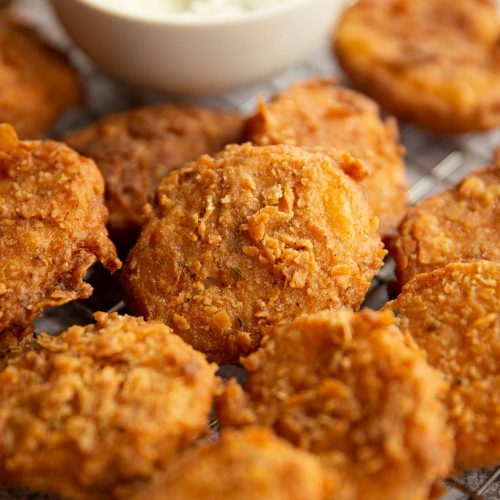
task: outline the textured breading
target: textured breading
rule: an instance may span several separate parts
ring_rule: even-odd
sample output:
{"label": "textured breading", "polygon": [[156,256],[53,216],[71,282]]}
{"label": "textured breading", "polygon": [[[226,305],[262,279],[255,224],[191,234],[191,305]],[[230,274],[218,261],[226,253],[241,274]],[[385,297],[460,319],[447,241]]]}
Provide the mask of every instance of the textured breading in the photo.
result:
{"label": "textured breading", "polygon": [[347,8],[338,25],[335,48],[340,64],[357,87],[374,98],[388,111],[401,118],[414,121],[421,126],[442,133],[453,133],[487,129],[500,125],[500,24],[495,0],[360,0]]}
{"label": "textured breading", "polygon": [[455,433],[457,453],[456,464],[458,468],[472,468],[498,465],[500,461],[500,262],[480,261],[479,262],[450,264],[444,268],[425,274],[420,274],[406,284],[401,295],[384,307],[393,311],[397,319],[397,323],[403,332],[408,332],[425,352],[429,363],[443,373],[450,387],[445,399],[449,412],[449,421]]}
{"label": "textured breading", "polygon": [[494,261],[500,261],[500,167],[496,166],[473,172],[462,180],[457,187],[440,193],[410,208],[399,229],[398,236],[391,242],[391,252],[395,260],[397,280],[402,285],[419,273],[428,272],[454,262],[465,262],[484,259]]}
{"label": "textured breading", "polygon": [[323,500],[326,483],[320,463],[314,456],[292,446],[285,441],[275,436],[269,428],[249,427],[240,431],[227,429],[222,432],[219,441],[200,446],[180,459],[167,473],[163,480],[136,496],[133,500],[308,500]]}
{"label": "textured breading", "polygon": [[22,138],[36,138],[49,132],[57,118],[63,111],[80,103],[83,97],[83,93],[78,76],[64,55],[46,44],[33,29],[14,20],[6,14],[1,14],[0,25],[0,122],[12,123]]}
{"label": "textured breading", "polygon": [[356,183],[342,169],[358,175],[361,165],[349,153],[340,153],[336,160],[319,152],[314,153],[288,146],[272,146],[258,147],[246,144],[241,146],[230,146],[214,157],[205,155],[183,169],[172,172],[156,190],[151,216],[144,227],[138,242],[129,255],[122,276],[128,304],[132,311],[145,317],[164,321],[188,342],[217,362],[232,362],[257,348],[263,327],[292,318],[301,313],[329,308],[358,307],[363,300],[371,280],[381,265],[385,252],[377,232],[377,222]]}
{"label": "textured breading", "polygon": [[15,352],[0,361],[0,486],[28,487],[36,491],[57,493],[66,498],[111,498],[150,478],[193,440],[207,429],[207,420],[216,388],[215,365],[209,365],[202,354],[196,352],[163,324],[115,314],[96,313],[97,325],[72,327],[58,337],[43,334],[34,339],[25,340]]}
{"label": "textured breading", "polygon": [[287,90],[276,95],[268,105],[260,100],[257,112],[248,122],[247,138],[258,145],[285,144],[304,147],[321,147],[345,150],[367,163],[371,171],[362,183],[369,202],[375,213],[380,218],[380,232],[383,237],[391,235],[396,229],[406,210],[406,192],[407,186],[403,159],[404,149],[399,143],[397,124],[394,119],[381,120],[378,107],[373,101],[359,93],[340,87],[335,79],[317,78],[306,82],[293,85]]}
{"label": "textured breading", "polygon": [[18,329],[12,329],[8,328],[1,331],[0,338],[0,359],[4,356],[18,347],[21,340],[31,334],[34,329],[30,328],[23,327]]}
{"label": "textured breading", "polygon": [[0,130],[0,336],[3,329],[27,327],[44,307],[59,305],[74,299],[89,297],[93,288],[83,281],[86,271],[97,261],[101,262],[112,272],[121,265],[113,245],[107,236],[105,225],[107,213],[103,200],[104,183],[102,177],[93,161],[83,158],[63,144],[50,141],[19,141],[11,126],[2,124]]}
{"label": "textured breading", "polygon": [[[231,413],[235,412],[235,425],[251,422],[249,418],[241,419],[240,404],[247,404],[254,413],[254,422],[272,427],[281,436],[302,448],[316,453],[333,480],[334,489],[328,498],[339,500],[371,499],[398,500],[428,499],[430,490],[434,482],[448,473],[453,457],[453,439],[446,425],[444,409],[439,397],[445,385],[437,372],[428,365],[409,337],[405,337],[394,324],[394,318],[390,312],[378,313],[366,310],[357,314],[348,311],[322,312],[297,318],[291,324],[276,327],[264,337],[261,348],[241,362],[249,373],[245,394],[240,393],[235,401],[223,399],[220,405],[220,415],[223,423],[233,423]],[[233,382],[232,393],[237,392]]]}
{"label": "textured breading", "polygon": [[233,113],[205,108],[170,104],[165,104],[140,108],[119,114],[108,116],[84,129],[66,136],[65,141],[78,152],[95,160],[105,179],[106,185],[106,202],[110,213],[109,226],[113,237],[122,240],[135,239],[143,221],[142,208],[147,201],[148,196],[162,179],[174,168],[205,153],[214,153],[224,148],[226,144],[241,142],[243,118]]}

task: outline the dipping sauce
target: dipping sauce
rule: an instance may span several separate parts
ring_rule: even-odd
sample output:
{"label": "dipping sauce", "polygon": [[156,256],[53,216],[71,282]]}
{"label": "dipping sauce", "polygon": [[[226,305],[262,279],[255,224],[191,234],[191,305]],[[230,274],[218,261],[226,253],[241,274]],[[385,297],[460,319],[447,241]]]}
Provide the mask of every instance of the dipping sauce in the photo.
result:
{"label": "dipping sauce", "polygon": [[149,17],[157,15],[174,15],[191,19],[205,19],[208,17],[214,17],[218,18],[239,15],[254,11],[278,6],[291,0],[89,0],[90,2],[111,8],[114,10],[126,13],[140,17]]}

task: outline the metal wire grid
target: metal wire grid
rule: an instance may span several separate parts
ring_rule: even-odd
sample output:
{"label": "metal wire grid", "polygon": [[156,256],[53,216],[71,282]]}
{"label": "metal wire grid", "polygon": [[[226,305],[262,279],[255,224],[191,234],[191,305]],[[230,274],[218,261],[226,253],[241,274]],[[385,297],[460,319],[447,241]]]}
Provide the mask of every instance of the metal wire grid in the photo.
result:
{"label": "metal wire grid", "polygon": [[[402,125],[401,130],[401,139],[407,150],[406,162],[408,179],[410,184],[409,201],[415,203],[435,193],[454,185],[469,171],[486,165],[490,162],[494,148],[500,144],[500,131],[486,134],[470,134],[449,138],[432,136],[410,125]],[[59,125],[57,131],[62,134],[66,131],[86,124],[103,115],[133,106],[165,100],[164,96],[127,87],[118,83],[100,72],[74,48],[59,28],[47,9],[46,0],[19,0],[18,7],[21,13],[41,26],[54,41],[68,50],[83,74],[90,102],[85,109],[69,115]],[[314,76],[329,76],[341,74],[330,53],[329,46],[325,46],[304,63],[265,83],[209,100],[184,99],[184,101],[234,109],[246,115],[253,111],[258,95],[267,98],[287,87],[290,83]],[[491,499],[500,500],[500,466],[493,470],[467,471],[458,477],[447,480],[449,491],[442,500]],[[39,323],[39,327],[51,331],[59,330],[67,326],[68,322],[87,323],[91,318],[92,310],[100,307],[89,307],[84,303],[76,302],[64,308],[49,311]],[[394,278],[394,265],[390,257],[371,285],[364,305],[377,310],[388,300],[387,286]],[[125,308],[123,301],[118,301],[108,311],[121,311]]]}

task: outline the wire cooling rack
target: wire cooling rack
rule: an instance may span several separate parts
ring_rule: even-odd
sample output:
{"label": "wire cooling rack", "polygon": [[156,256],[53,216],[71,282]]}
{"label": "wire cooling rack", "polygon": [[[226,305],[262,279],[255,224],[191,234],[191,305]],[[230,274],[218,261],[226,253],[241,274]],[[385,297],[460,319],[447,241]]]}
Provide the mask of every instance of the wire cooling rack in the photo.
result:
{"label": "wire cooling rack", "polygon": [[[401,128],[401,139],[407,150],[406,162],[408,179],[410,184],[409,201],[414,203],[455,184],[470,171],[489,164],[495,147],[500,146],[500,131],[483,134],[469,134],[447,138],[430,135],[410,125],[403,124]],[[165,95],[124,86],[98,70],[71,44],[55,20],[46,0],[18,0],[15,7],[20,15],[39,27],[53,42],[68,52],[82,74],[87,93],[87,103],[85,107],[70,113],[59,123],[55,135],[60,136],[65,132],[85,125],[104,115],[140,105],[165,101]],[[253,113],[258,95],[268,98],[293,82],[303,80],[313,76],[342,76],[330,52],[329,42],[325,40],[325,45],[303,63],[267,82],[209,100],[184,99],[185,102],[228,108],[247,114]],[[94,297],[84,302],[78,301],[56,309],[47,310],[37,323],[37,329],[55,333],[75,323],[86,324],[92,320],[92,312],[97,310],[124,311],[117,279],[94,269],[89,278],[95,289]],[[460,476],[447,480],[448,491],[441,500],[492,499],[500,500],[500,467],[492,470],[477,470],[464,472]],[[377,310],[388,300],[387,285],[394,280],[394,264],[389,258],[380,273],[373,281],[364,305]],[[0,492],[0,500],[16,498],[47,498],[17,492],[14,496]],[[225,373],[235,373],[230,367],[226,367]]]}

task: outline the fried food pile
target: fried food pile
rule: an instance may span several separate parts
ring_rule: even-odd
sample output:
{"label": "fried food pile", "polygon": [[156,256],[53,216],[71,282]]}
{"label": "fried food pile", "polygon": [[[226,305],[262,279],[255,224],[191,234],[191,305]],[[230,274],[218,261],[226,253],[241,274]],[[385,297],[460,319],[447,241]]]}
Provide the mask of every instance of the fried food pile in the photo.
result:
{"label": "fried food pile", "polygon": [[[20,140],[11,124],[0,124],[0,488],[19,488],[68,499],[269,500],[424,500],[436,497],[443,479],[466,469],[500,464],[500,164],[471,173],[455,186],[407,209],[405,166],[395,118],[382,119],[376,102],[328,77],[291,85],[266,103],[261,99],[250,117],[213,109],[168,103],[140,108],[105,117],[65,137],[66,142]],[[498,125],[498,17],[489,0],[360,0],[347,8],[338,29],[336,51],[354,83],[394,114],[441,133],[480,129]],[[47,133],[61,112],[81,99],[78,78],[66,60],[2,11],[0,22],[0,119],[13,123],[22,137]],[[123,253],[133,245],[119,280],[128,314],[97,312],[88,326],[72,326],[55,336],[35,330],[34,322],[48,307],[90,297],[89,273],[99,274],[92,264],[100,261],[111,273],[121,266],[106,226]],[[379,312],[360,309],[388,252],[394,257],[400,293]],[[214,363],[240,365],[241,381],[220,379],[226,371]],[[208,432],[218,415],[217,432]]]}
{"label": "fried food pile", "polygon": [[128,305],[134,313],[165,322],[189,343],[219,363],[237,362],[240,355],[257,349],[263,328],[290,319],[303,312],[359,306],[386,253],[377,234],[377,222],[356,183],[345,172],[357,174],[361,166],[349,153],[338,153],[337,158],[284,145],[258,147],[246,144],[241,146],[230,146],[214,157],[206,155],[167,176],[156,190],[150,216],[137,243],[128,256],[122,277]]}
{"label": "fried food pile", "polygon": [[394,119],[381,120],[378,107],[373,101],[361,94],[339,86],[335,79],[320,78],[292,85],[288,90],[276,95],[268,105],[261,99],[257,112],[249,121],[247,127],[247,139],[259,145],[286,144],[308,148],[315,147],[338,150],[348,150],[357,158],[365,162],[371,170],[362,184],[369,203],[380,220],[380,232],[383,237],[388,237],[395,231],[406,208],[406,182],[403,158],[404,148],[398,143],[398,128]]}
{"label": "fried food pile", "polygon": [[84,281],[85,273],[98,260],[112,272],[121,266],[114,247],[108,238],[106,229],[107,211],[103,202],[104,183],[100,172],[92,161],[82,157],[62,143],[50,141],[20,141],[11,125],[2,124],[0,130],[0,337],[4,337],[4,331],[15,331],[20,334],[31,328],[32,322],[45,307],[60,305],[75,299],[89,297],[93,288]]}
{"label": "fried food pile", "polygon": [[500,125],[500,113],[498,105],[500,98],[500,23],[496,2],[492,0],[359,0],[345,10],[336,30],[334,46],[339,62],[356,87],[371,96],[389,112],[400,118],[413,121],[420,126],[439,133],[455,133],[489,129]]}
{"label": "fried food pile", "polygon": [[108,116],[84,129],[68,135],[65,139],[68,145],[80,153],[95,160],[104,177],[106,184],[106,203],[110,213],[108,225],[114,240],[120,243],[134,244],[143,221],[142,207],[148,201],[148,196],[162,179],[172,170],[187,161],[196,159],[202,153],[214,153],[224,148],[227,144],[240,142],[243,124],[243,118],[233,113],[198,107],[165,104],[155,106],[145,107],[114,115]]}
{"label": "fried food pile", "polygon": [[83,98],[83,92],[76,72],[63,54],[46,44],[32,28],[15,20],[7,13],[1,12],[0,19],[0,123],[5,122],[12,124],[22,138],[37,138],[49,132],[60,114],[64,111],[79,104]]}

